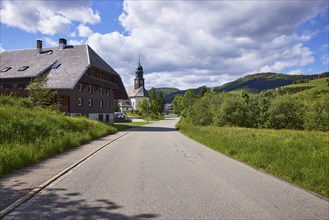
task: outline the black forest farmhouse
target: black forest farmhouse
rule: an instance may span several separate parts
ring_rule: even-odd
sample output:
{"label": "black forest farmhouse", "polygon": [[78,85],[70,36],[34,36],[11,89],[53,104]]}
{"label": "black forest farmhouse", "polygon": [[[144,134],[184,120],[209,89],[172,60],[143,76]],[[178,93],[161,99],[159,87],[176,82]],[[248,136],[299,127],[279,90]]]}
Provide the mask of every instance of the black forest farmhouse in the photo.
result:
{"label": "black forest farmhouse", "polygon": [[114,105],[114,99],[127,99],[128,97],[122,81],[120,75],[87,45],[80,45],[72,46],[66,44],[66,40],[62,38],[59,41],[59,46],[55,48],[42,48],[42,41],[37,39],[37,48],[24,50],[6,51],[0,54],[0,94],[13,94],[19,96],[28,96],[27,85],[36,77],[47,75],[47,82],[46,87],[56,91],[56,99],[60,106],[60,111],[72,116],[79,115],[84,115],[90,118],[113,123]]}

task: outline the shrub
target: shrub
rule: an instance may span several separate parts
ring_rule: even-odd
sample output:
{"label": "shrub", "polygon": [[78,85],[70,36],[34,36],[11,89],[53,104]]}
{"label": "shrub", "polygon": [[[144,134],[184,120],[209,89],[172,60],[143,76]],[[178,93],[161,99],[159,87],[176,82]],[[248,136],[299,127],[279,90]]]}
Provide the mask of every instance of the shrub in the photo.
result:
{"label": "shrub", "polygon": [[268,112],[269,117],[267,123],[267,127],[277,129],[302,129],[303,127],[303,105],[297,100],[290,98],[292,97],[286,96],[279,96],[272,101],[269,107]]}
{"label": "shrub", "polygon": [[322,100],[317,100],[315,103],[311,104],[308,110],[305,114],[304,121],[304,128],[308,130],[312,130],[329,131],[329,95],[325,95]]}
{"label": "shrub", "polygon": [[238,96],[229,96],[225,98],[223,103],[218,110],[214,117],[214,121],[216,125],[222,126],[226,125],[233,126],[250,127],[252,123],[252,115],[247,103],[245,101],[242,97]]}

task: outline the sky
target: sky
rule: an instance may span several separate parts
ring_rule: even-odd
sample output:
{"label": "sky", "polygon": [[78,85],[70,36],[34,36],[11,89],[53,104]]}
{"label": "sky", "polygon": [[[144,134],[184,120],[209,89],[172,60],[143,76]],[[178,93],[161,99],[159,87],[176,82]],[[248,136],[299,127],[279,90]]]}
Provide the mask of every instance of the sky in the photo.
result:
{"label": "sky", "polygon": [[71,45],[88,44],[111,66],[121,75],[125,86],[132,86],[139,57],[144,70],[145,88],[174,87],[181,89],[194,88],[202,86],[214,87],[232,81],[249,74],[264,72],[274,72],[294,75],[301,74],[318,74],[329,70],[329,0],[321,0],[199,0],[96,0],[56,0],[27,0],[0,0],[0,18],[1,22],[0,51],[36,48],[36,39],[43,39],[43,47],[57,47],[59,38],[66,38]]}

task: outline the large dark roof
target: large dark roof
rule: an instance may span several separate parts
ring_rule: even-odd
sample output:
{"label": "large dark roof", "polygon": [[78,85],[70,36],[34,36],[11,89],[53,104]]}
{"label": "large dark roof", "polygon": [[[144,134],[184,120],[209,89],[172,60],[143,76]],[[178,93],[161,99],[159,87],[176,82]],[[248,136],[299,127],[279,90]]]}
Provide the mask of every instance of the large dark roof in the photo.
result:
{"label": "large dark roof", "polygon": [[[47,87],[55,89],[73,89],[74,87],[89,67],[95,67],[115,76],[114,78],[119,78],[115,81],[120,81],[118,86],[123,87],[121,79],[118,73],[99,56],[87,45],[78,45],[74,46],[69,46],[62,50],[55,48],[43,48],[42,53],[37,55],[36,49],[31,49],[11,51],[5,51],[0,54],[0,71],[1,71],[6,67],[12,67],[8,71],[0,73],[0,79],[11,78],[18,78],[35,77],[46,72],[48,73]],[[54,62],[61,65],[56,69],[50,69]],[[23,71],[17,71],[23,66],[29,66],[29,68]],[[124,90],[124,87],[119,90]]]}

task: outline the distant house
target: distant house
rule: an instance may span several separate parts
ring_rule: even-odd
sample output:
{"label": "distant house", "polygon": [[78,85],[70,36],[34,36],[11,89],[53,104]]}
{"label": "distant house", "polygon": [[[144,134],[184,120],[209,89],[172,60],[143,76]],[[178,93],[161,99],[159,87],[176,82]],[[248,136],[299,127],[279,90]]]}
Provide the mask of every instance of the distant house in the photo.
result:
{"label": "distant house", "polygon": [[143,77],[143,68],[141,65],[139,60],[139,63],[136,69],[135,73],[134,86],[128,87],[127,86],[127,91],[129,99],[130,100],[122,100],[120,104],[121,108],[122,111],[137,110],[139,110],[138,104],[144,97],[149,103],[149,97],[148,93],[145,88],[145,80]]}
{"label": "distant house", "polygon": [[48,79],[45,87],[56,90],[56,100],[60,105],[60,111],[72,116],[79,115],[84,115],[90,118],[108,122],[114,122],[114,99],[127,99],[128,97],[120,76],[120,75],[87,45],[68,46],[64,38],[59,39],[59,46],[54,48],[42,48],[42,41],[37,39],[37,48],[24,50],[6,51],[0,54],[0,94],[13,94],[19,96],[28,96],[27,85],[35,78],[46,74]]}

